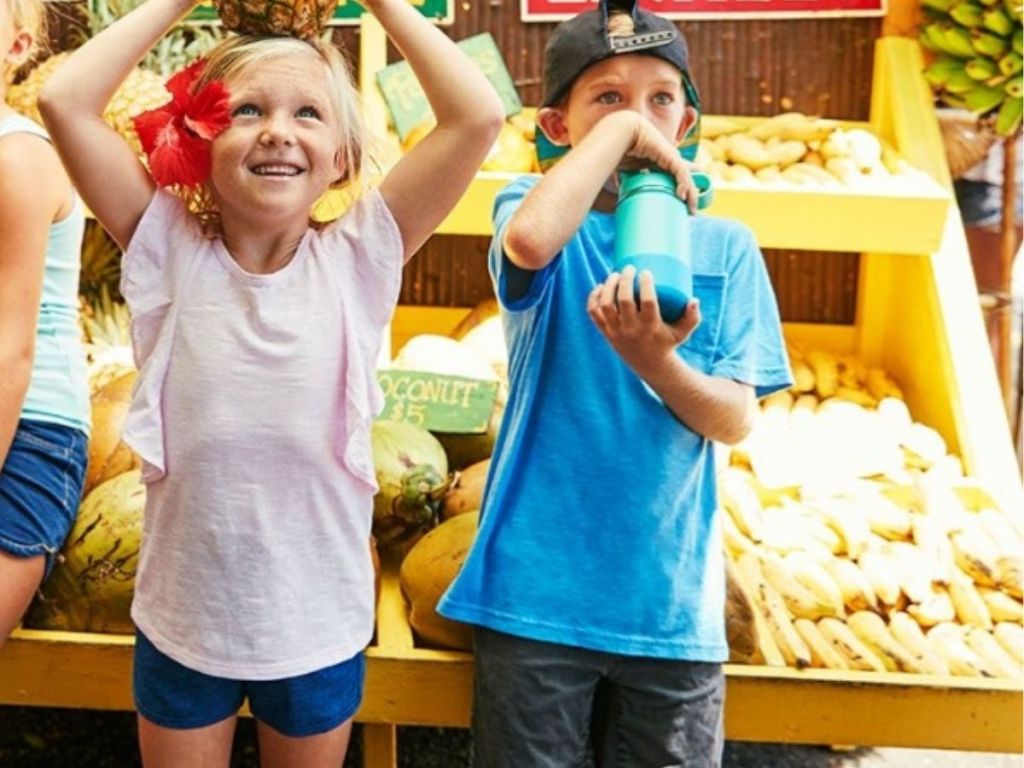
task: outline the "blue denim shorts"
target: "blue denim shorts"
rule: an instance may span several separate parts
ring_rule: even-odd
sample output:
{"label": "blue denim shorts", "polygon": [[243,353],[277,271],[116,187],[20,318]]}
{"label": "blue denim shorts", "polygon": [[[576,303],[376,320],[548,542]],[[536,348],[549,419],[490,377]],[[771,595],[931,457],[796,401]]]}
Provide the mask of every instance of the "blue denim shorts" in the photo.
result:
{"label": "blue denim shorts", "polygon": [[86,470],[88,437],[81,430],[61,425],[22,419],[18,424],[13,440],[0,474],[0,550],[19,557],[46,556],[46,576],[50,573],[58,552],[73,524],[77,513]]}
{"label": "blue denim shorts", "polygon": [[365,671],[365,659],[362,652],[341,663],[300,676],[268,681],[244,681],[211,676],[185,667],[159,651],[142,633],[137,631],[133,667],[133,691],[136,708],[142,716],[161,727],[177,729],[201,728],[219,722],[236,713],[247,697],[253,717],[289,737],[306,737],[332,730],[352,717],[361,703]]}

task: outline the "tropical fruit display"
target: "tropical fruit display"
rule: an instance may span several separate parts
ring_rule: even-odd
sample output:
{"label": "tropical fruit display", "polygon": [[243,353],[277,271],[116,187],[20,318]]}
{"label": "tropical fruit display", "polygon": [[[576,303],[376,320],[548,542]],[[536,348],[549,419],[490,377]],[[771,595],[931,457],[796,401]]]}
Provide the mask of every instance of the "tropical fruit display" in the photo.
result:
{"label": "tropical fruit display", "polygon": [[87,372],[90,391],[94,396],[110,382],[136,370],[130,336],[130,315],[126,303],[112,300],[106,286],[103,286],[92,302],[87,301],[84,294],[80,296],[80,318],[87,363]]}
{"label": "tropical fruit display", "polygon": [[217,13],[226,29],[248,35],[292,36],[307,40],[318,37],[322,34],[331,18],[337,5],[337,0],[213,0]]}
{"label": "tropical fruit display", "polygon": [[93,489],[81,504],[76,521],[61,551],[58,561],[24,620],[26,628],[126,634],[135,633],[129,613],[138,561],[145,493],[138,469],[116,475]]}
{"label": "tropical fruit display", "polygon": [[137,375],[136,371],[129,371],[109,383],[94,394],[91,399],[91,417],[93,426],[88,445],[88,466],[82,495],[87,496],[93,488],[114,477],[130,470],[140,468],[141,460],[121,439],[121,433],[131,402],[132,391]]}
{"label": "tropical fruit display", "polygon": [[[523,111],[507,119],[493,145],[481,165],[481,171],[499,171],[513,173],[539,172],[534,142],[536,108],[523,107]],[[407,152],[427,135],[435,124],[432,116],[411,129],[400,143],[402,152]]]}
{"label": "tropical fruit display", "polygon": [[786,112],[761,120],[708,116],[702,117],[701,136],[694,164],[696,168],[707,173],[716,183],[752,183],[775,187],[843,190],[848,189],[912,193],[938,190],[936,183],[925,173],[917,169],[865,127],[846,126],[837,121],[807,115],[797,112]]}
{"label": "tropical fruit display", "polygon": [[996,134],[1010,136],[1016,133],[1021,124],[1024,105],[1024,40],[1022,28],[1022,3],[1018,0],[921,0],[926,17],[919,34],[919,41],[932,55],[923,75],[944,104],[989,117]]}

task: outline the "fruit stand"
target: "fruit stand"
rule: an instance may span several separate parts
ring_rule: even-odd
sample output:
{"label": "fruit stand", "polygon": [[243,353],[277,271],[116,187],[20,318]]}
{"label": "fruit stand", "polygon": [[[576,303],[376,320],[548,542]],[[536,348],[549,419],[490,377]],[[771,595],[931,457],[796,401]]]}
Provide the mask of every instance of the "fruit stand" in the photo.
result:
{"label": "fruit stand", "polygon": [[[914,417],[933,426],[1006,511],[1015,513],[1018,530],[1024,530],[1024,498],[974,290],[963,227],[949,191],[949,179],[917,43],[898,38],[883,38],[876,43],[870,128],[937,183],[908,192],[772,189],[738,183],[719,186],[711,213],[741,219],[753,229],[762,247],[861,253],[855,321],[847,325],[786,324],[787,339],[837,353],[853,353],[869,364],[883,367],[899,379]],[[729,739],[799,743],[921,747],[1022,752],[1024,704],[1020,682],[1013,680],[729,664],[726,731]],[[410,624],[395,560],[385,558],[375,642],[367,651],[366,695],[356,719],[362,723],[366,768],[393,768],[397,763],[397,725],[469,726],[472,654],[419,647]],[[131,689],[131,636],[17,629],[0,656],[0,704],[132,710]],[[510,174],[481,173],[439,231],[451,235],[489,235],[491,202]],[[413,334],[451,332],[469,309],[401,305],[392,324],[392,348],[397,349]],[[378,24],[365,16],[361,26],[360,77],[372,123],[383,126],[384,114],[372,77],[386,62],[386,44]]]}

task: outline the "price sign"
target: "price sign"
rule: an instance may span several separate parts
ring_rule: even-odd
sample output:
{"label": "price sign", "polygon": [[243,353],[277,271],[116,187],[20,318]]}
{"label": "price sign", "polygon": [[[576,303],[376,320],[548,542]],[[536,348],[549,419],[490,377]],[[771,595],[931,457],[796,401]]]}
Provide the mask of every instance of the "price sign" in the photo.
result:
{"label": "price sign", "polygon": [[498,382],[404,370],[379,370],[376,375],[385,399],[385,407],[379,418],[409,422],[433,432],[478,434],[486,432],[493,410],[498,388]]}

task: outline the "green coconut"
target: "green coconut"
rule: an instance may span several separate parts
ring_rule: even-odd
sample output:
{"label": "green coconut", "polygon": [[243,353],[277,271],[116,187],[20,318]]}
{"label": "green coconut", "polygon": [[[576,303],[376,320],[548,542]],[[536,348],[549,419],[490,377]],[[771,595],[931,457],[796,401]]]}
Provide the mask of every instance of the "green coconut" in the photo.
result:
{"label": "green coconut", "polygon": [[25,627],[72,631],[129,634],[135,632],[130,614],[142,529],[145,489],[137,469],[118,475],[100,484],[87,495],[80,507],[76,521],[62,549],[58,561],[25,619]]}
{"label": "green coconut", "polygon": [[427,531],[437,523],[440,507],[449,484],[447,459],[444,448],[429,431],[407,422],[383,420],[373,422],[371,434],[375,469],[379,490],[374,499],[374,515],[373,532],[382,548],[404,553]]}

